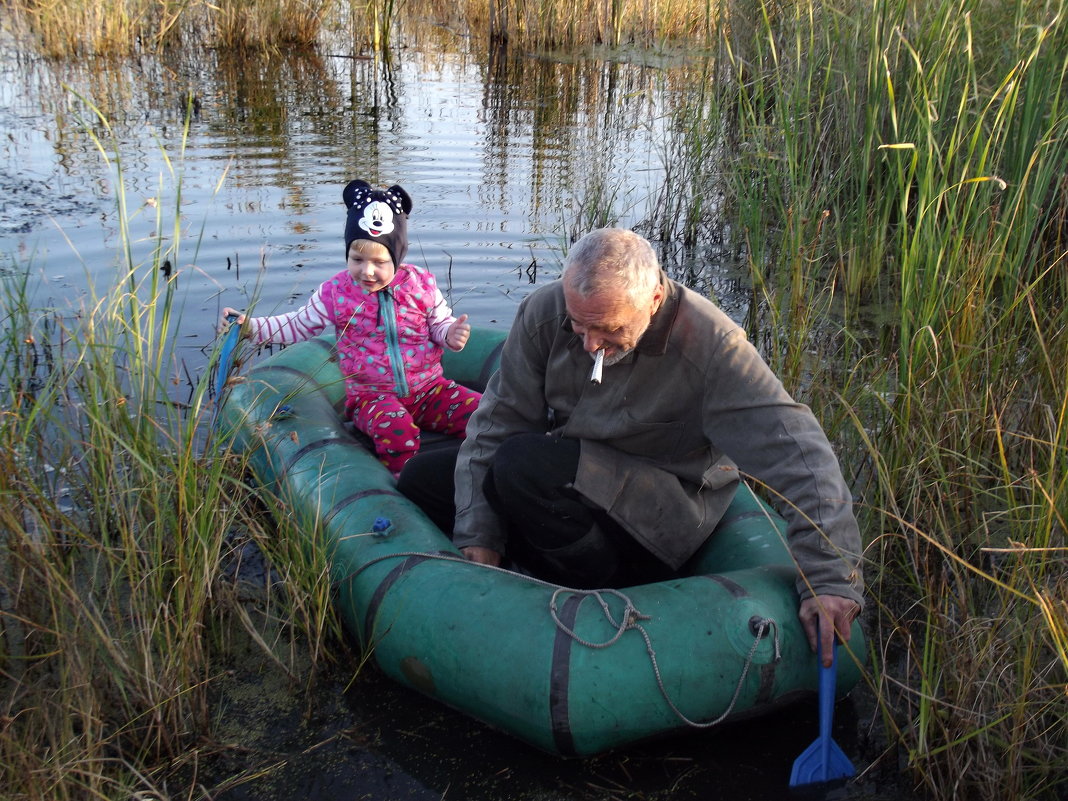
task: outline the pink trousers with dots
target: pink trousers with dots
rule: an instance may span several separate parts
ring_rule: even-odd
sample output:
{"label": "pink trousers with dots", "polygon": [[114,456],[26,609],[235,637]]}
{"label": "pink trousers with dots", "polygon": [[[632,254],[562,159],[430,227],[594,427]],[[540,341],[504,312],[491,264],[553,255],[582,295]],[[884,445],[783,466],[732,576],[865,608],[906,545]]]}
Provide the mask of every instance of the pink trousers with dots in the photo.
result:
{"label": "pink trousers with dots", "polygon": [[407,461],[418,451],[420,442],[420,429],[442,433],[464,438],[468,419],[478,404],[482,395],[443,377],[422,391],[406,398],[383,392],[360,392],[358,386],[348,388],[347,399],[354,425],[372,439],[378,457],[396,477]]}

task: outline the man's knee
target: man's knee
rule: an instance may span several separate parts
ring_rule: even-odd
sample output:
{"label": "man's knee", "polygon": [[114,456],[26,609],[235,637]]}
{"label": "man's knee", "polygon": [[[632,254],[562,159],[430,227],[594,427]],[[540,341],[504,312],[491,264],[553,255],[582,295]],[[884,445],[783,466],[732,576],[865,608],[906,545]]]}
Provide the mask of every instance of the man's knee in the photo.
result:
{"label": "man's knee", "polygon": [[554,547],[545,547],[529,539],[523,545],[520,555],[520,561],[524,562],[538,575],[560,584],[584,589],[610,586],[619,574],[621,565],[618,547],[599,525],[595,524],[570,542]]}
{"label": "man's knee", "polygon": [[425,512],[435,525],[447,535],[451,535],[455,516],[454,497],[454,472],[460,442],[456,440],[442,443],[418,453],[407,462],[398,478],[397,487],[400,492],[411,500]]}
{"label": "man's knee", "polygon": [[554,495],[574,481],[578,467],[580,448],[578,440],[531,433],[515,435],[503,441],[498,448],[492,464],[492,479],[498,496],[504,498],[516,496],[529,497],[533,495]]}

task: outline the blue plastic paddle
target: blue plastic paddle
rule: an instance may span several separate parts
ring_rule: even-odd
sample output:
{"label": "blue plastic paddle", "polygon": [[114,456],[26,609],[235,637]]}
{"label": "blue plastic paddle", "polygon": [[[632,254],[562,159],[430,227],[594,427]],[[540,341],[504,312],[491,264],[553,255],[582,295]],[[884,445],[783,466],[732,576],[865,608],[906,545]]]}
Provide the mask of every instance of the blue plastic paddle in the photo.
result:
{"label": "blue plastic paddle", "polygon": [[231,313],[226,319],[230,324],[224,339],[220,352],[215,383],[215,411],[212,422],[213,429],[217,420],[223,392],[233,366],[234,354],[240,338],[241,326],[235,322],[239,318]]}
{"label": "blue plastic paddle", "polygon": [[[832,652],[831,667],[822,667],[822,656],[817,653],[820,660],[818,696],[819,710],[819,736],[794,762],[789,783],[790,788],[842,779],[855,775],[855,767],[831,736],[836,683],[837,639],[835,639]],[[822,649],[818,643],[818,652]]]}
{"label": "blue plastic paddle", "polygon": [[240,337],[241,326],[236,324],[237,315],[230,314],[226,317],[229,325],[220,353],[216,379],[215,392],[216,398],[220,397],[225,386],[231,370],[234,352]]}

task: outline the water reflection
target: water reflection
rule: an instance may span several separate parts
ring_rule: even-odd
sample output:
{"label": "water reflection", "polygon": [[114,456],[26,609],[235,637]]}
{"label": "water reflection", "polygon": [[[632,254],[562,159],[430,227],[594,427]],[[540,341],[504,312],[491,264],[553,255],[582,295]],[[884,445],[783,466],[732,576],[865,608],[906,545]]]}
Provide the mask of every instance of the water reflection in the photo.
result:
{"label": "water reflection", "polygon": [[[510,171],[509,160],[526,160],[530,178],[529,206],[532,215],[547,225],[566,221],[570,240],[584,223],[612,224],[623,219],[630,221],[643,212],[651,181],[656,181],[653,144],[662,133],[655,102],[660,89],[660,76],[652,69],[630,65],[584,61],[565,62],[526,58],[494,49],[488,62],[484,102],[487,121],[487,165]],[[560,213],[563,204],[570,204],[571,219]]]}
{"label": "water reflection", "polygon": [[[352,177],[405,186],[415,199],[410,256],[435,270],[456,308],[482,324],[506,325],[533,282],[555,277],[566,244],[592,227],[611,224],[641,227],[662,192],[669,139],[679,133],[671,115],[693,79],[687,64],[537,58],[475,45],[436,27],[433,36],[402,41],[390,58],[355,58],[341,50],[244,56],[218,50],[178,51],[131,61],[55,65],[4,50],[0,63],[0,96],[6,103],[11,134],[3,146],[8,164],[1,175],[10,201],[0,218],[4,254],[35,250],[51,294],[77,303],[85,280],[106,285],[120,235],[115,192],[117,167],[122,166],[134,262],[148,264],[157,242],[168,248],[181,290],[183,359],[195,375],[222,305],[252,306],[264,314],[289,309],[342,263],[340,188]],[[708,266],[693,259],[676,273],[697,282]],[[42,214],[18,214],[17,208],[51,211],[52,223]]]}

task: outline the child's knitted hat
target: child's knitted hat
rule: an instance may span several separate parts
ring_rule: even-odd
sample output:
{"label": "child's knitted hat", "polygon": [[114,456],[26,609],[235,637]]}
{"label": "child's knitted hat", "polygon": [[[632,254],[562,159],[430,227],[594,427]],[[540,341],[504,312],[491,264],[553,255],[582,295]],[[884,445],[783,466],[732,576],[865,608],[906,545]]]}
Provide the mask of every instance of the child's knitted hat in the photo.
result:
{"label": "child's knitted hat", "polygon": [[381,244],[387,248],[392,258],[395,269],[399,267],[406,254],[408,245],[407,230],[407,219],[412,207],[411,199],[405,190],[397,184],[385,190],[373,188],[364,180],[353,180],[343,190],[343,198],[348,210],[345,231],[345,257],[347,261],[350,244],[357,239],[367,239]]}

